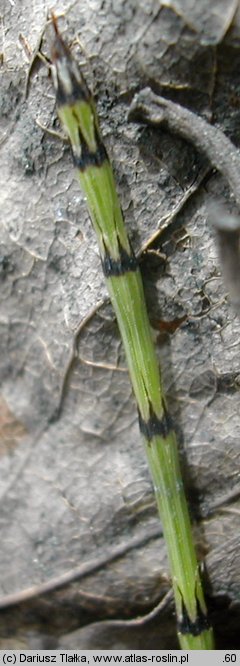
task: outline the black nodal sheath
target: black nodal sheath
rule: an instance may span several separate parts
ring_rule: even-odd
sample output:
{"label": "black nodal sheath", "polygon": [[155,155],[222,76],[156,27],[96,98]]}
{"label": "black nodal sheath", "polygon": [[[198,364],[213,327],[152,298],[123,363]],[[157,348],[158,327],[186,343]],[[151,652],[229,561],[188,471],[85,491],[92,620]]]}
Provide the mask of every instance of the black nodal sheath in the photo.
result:
{"label": "black nodal sheath", "polygon": [[93,152],[89,151],[88,147],[86,143],[81,136],[81,155],[76,157],[73,153],[73,158],[74,166],[82,172],[84,172],[88,167],[92,166],[97,167],[101,167],[104,162],[108,159],[107,152],[103,143],[99,140],[97,144],[97,149]]}
{"label": "black nodal sheath", "polygon": [[[87,168],[92,166],[100,168],[104,162],[109,161],[106,149],[103,143],[97,127],[95,122],[94,125],[94,136],[96,145],[96,149],[93,151],[90,150],[88,145],[80,129],[77,116],[75,116],[77,125],[78,126],[79,140],[81,148],[81,154],[77,155],[73,153],[73,162],[75,167],[83,173]],[[73,115],[75,115],[74,110],[73,111]]]}
{"label": "black nodal sheath", "polygon": [[[83,75],[72,57],[69,49],[58,32],[57,23],[53,23],[55,30],[55,41],[52,50],[52,60],[56,68],[56,79],[54,78],[56,93],[57,106],[66,105],[72,105],[79,101],[87,101],[91,100],[91,94]],[[60,73],[62,67],[62,71],[67,70],[68,74],[68,85],[64,85],[64,80]]]}
{"label": "black nodal sheath", "polygon": [[138,412],[139,420],[139,425],[140,431],[145,438],[149,441],[154,437],[158,435],[166,439],[169,434],[173,428],[172,420],[165,407],[164,406],[164,411],[163,416],[161,419],[155,414],[151,405],[150,412],[150,416],[148,421],[144,421],[141,416],[140,411]]}
{"label": "black nodal sheath", "polygon": [[196,599],[197,611],[197,616],[195,621],[192,621],[189,617],[186,607],[182,599],[182,618],[178,625],[178,629],[181,634],[190,634],[194,636],[198,636],[204,631],[210,629],[211,627],[208,616],[203,611],[201,607],[198,599]]}
{"label": "black nodal sheath", "polygon": [[138,270],[138,262],[132,250],[130,254],[123,248],[119,241],[119,259],[115,260],[110,255],[106,250],[105,255],[102,259],[102,267],[104,275],[108,278],[115,277],[119,277],[123,275],[128,272],[133,272]]}
{"label": "black nodal sheath", "polygon": [[91,94],[86,84],[82,74],[81,75],[81,83],[77,81],[73,71],[69,67],[69,74],[71,77],[71,91],[67,92],[59,77],[58,78],[58,86],[56,91],[56,95],[57,107],[59,107],[67,105],[71,106],[75,104],[80,101],[84,101],[89,102],[91,99]]}

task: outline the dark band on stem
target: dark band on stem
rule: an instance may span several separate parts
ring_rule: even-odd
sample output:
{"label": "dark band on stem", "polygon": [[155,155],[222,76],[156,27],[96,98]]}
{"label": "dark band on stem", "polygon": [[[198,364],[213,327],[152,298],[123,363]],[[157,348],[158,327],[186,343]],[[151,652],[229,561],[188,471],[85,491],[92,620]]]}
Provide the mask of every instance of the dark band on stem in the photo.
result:
{"label": "dark band on stem", "polygon": [[190,635],[196,636],[200,635],[204,631],[209,630],[211,627],[207,613],[204,613],[201,607],[199,600],[196,597],[197,615],[196,620],[192,621],[189,616],[183,599],[182,600],[182,619],[178,623],[178,630],[182,635],[188,634],[192,634]]}
{"label": "dark band on stem", "polygon": [[123,275],[128,272],[133,272],[138,270],[138,262],[132,250],[130,254],[123,248],[119,241],[119,258],[114,260],[106,250],[105,255],[102,259],[102,267],[104,275],[108,278],[115,277],[119,277]]}
{"label": "dark band on stem", "polygon": [[89,151],[87,144],[83,140],[81,136],[81,155],[79,156],[73,155],[74,166],[82,172],[84,172],[87,168],[92,166],[97,167],[101,167],[104,162],[108,159],[107,153],[104,145],[100,140],[97,145],[97,149],[93,152]]}
{"label": "dark band on stem", "polygon": [[55,32],[55,40],[52,49],[52,60],[55,66],[55,74],[53,71],[53,80],[56,91],[57,106],[68,105],[73,105],[79,101],[84,101],[89,102],[91,99],[91,94],[83,75],[74,59],[72,58],[70,50],[59,32],[57,22],[54,16],[52,14],[53,25]]}
{"label": "dark band on stem", "polygon": [[162,418],[159,418],[154,412],[151,405],[150,414],[148,421],[144,421],[141,415],[140,411],[138,412],[139,420],[139,427],[141,432],[145,438],[149,441],[154,437],[158,435],[166,439],[169,434],[173,429],[172,420],[165,406]]}
{"label": "dark band on stem", "polygon": [[59,108],[66,105],[71,106],[75,105],[78,102],[90,102],[92,96],[82,75],[81,76],[82,82],[77,81],[71,69],[69,67],[69,74],[71,77],[71,91],[67,93],[66,89],[60,79],[58,77],[58,86],[56,90],[56,97],[57,105]]}

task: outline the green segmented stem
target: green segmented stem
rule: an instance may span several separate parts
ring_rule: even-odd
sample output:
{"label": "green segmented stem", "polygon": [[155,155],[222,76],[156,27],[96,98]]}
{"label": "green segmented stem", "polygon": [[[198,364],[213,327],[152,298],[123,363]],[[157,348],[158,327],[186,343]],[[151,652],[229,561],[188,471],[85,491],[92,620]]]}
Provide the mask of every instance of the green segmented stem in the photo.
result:
{"label": "green segmented stem", "polygon": [[180,646],[184,649],[213,649],[213,635],[207,616],[207,612],[197,560],[192,538],[190,520],[181,475],[176,438],[163,393],[157,358],[152,339],[140,271],[128,238],[116,189],[111,165],[100,134],[94,102],[81,72],[60,35],[54,19],[55,36],[52,71],[56,93],[58,114],[63,127],[69,138],[78,178],[87,201],[88,208],[98,241],[102,264],[111,300],[116,316],[127,360],[132,385],[138,408],[140,428],[142,433],[167,547],[175,600]]}

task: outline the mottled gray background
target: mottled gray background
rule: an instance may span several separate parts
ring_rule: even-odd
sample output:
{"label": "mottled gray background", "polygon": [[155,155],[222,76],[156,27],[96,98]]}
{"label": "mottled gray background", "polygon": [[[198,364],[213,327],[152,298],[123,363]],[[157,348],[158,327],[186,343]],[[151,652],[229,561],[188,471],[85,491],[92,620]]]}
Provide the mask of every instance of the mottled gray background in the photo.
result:
{"label": "mottled gray background", "polygon": [[[181,0],[161,2],[157,0],[99,0],[53,3],[48,0],[1,0],[0,181],[0,375],[1,379],[0,400],[0,524],[1,648],[63,648],[156,649],[176,647],[174,605],[169,594],[154,620],[147,615],[170,588],[166,553],[137,422],[137,417],[115,320],[107,298],[96,245],[83,197],[75,180],[68,146],[40,128],[58,129],[52,85],[47,68],[36,60],[31,68],[27,99],[25,95],[26,77],[50,8],[66,14],[59,22],[96,95],[103,134],[114,165],[119,192],[133,246],[140,256],[147,300],[172,415],[176,419],[183,466],[200,558],[204,558],[207,594],[219,648],[240,648],[239,483],[239,322],[228,301],[220,270],[213,232],[207,220],[207,209],[214,197],[231,211],[238,211],[226,181],[187,142],[164,131],[127,122],[127,112],[134,93],[146,85],[200,114],[218,126],[239,146],[240,90],[240,13],[234,0]],[[50,56],[51,27],[47,26],[42,39],[42,52]],[[73,580],[61,587],[62,576],[71,570]],[[122,546],[122,555],[111,561],[115,549]],[[88,575],[80,568],[89,563]]]}

